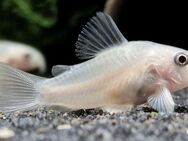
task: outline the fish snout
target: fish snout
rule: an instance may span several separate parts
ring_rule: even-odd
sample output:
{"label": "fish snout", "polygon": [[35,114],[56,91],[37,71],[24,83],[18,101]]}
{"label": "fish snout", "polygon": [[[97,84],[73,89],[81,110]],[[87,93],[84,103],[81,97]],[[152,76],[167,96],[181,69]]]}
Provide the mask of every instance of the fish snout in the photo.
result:
{"label": "fish snout", "polygon": [[26,70],[30,72],[41,73],[41,74],[45,73],[46,69],[46,62],[45,57],[40,53],[41,54],[37,53],[29,54],[31,53],[26,53],[23,55],[23,59],[26,64],[28,64],[28,70]]}

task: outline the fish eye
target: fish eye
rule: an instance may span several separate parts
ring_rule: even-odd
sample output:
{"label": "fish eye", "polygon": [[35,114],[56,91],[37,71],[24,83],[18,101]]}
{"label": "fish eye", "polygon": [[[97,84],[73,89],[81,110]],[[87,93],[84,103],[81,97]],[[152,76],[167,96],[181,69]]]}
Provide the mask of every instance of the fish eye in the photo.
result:
{"label": "fish eye", "polygon": [[31,55],[29,54],[25,54],[24,57],[26,60],[30,60],[31,59]]}
{"label": "fish eye", "polygon": [[27,61],[30,61],[31,59],[31,54],[27,53],[24,55],[24,59]]}
{"label": "fish eye", "polygon": [[175,63],[180,66],[184,66],[188,64],[188,56],[186,54],[182,53],[178,53],[175,57]]}

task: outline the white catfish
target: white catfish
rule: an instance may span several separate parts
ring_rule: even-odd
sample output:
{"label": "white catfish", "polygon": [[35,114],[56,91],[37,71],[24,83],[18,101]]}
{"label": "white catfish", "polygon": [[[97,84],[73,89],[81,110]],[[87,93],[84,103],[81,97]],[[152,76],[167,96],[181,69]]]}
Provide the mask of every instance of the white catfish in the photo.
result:
{"label": "white catfish", "polygon": [[38,50],[33,47],[30,46],[25,44],[13,41],[7,40],[0,40],[0,62],[8,64],[16,68],[20,69],[24,71],[28,71],[39,70],[40,73],[44,73],[46,70],[46,62],[44,57],[42,53]]}
{"label": "white catfish", "polygon": [[128,105],[138,105],[147,103],[155,109],[160,112],[170,113],[174,111],[174,102],[171,93],[188,86],[188,51],[178,48],[170,46],[147,41],[134,41],[128,42],[123,36],[110,16],[104,13],[99,12],[86,25],[79,36],[76,45],[76,53],[79,58],[91,59],[78,65],[68,66],[60,65],[52,67],[52,74],[56,76],[52,78],[43,78],[26,73],[3,64],[0,65],[0,112],[10,112],[20,110],[27,110],[41,105],[52,106],[59,106],[71,110],[83,109],[99,107],[104,108],[111,108],[125,110]]}

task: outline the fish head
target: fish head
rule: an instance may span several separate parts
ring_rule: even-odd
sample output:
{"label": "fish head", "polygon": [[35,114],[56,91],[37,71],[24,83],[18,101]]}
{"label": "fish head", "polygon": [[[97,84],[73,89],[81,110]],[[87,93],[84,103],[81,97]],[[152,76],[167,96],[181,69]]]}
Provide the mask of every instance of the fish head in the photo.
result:
{"label": "fish head", "polygon": [[188,87],[188,51],[183,49],[167,45],[163,45],[161,44],[155,43],[154,48],[151,47],[149,55],[153,60],[149,62],[151,63],[152,61],[154,65],[152,65],[154,69],[152,71],[160,77],[168,82],[170,88],[173,92],[184,88],[187,87]]}
{"label": "fish head", "polygon": [[36,70],[40,73],[44,73],[46,70],[46,61],[44,55],[38,50],[34,48],[29,48],[27,49],[22,53],[21,58],[22,58],[24,63],[29,65],[27,65],[28,67],[28,71],[31,71]]}
{"label": "fish head", "polygon": [[10,47],[8,53],[8,59],[7,63],[15,67],[24,71],[30,72],[34,72],[36,71],[40,73],[44,73],[46,70],[46,61],[44,56],[40,51],[35,48],[28,45],[23,44],[15,42],[7,42],[7,47]]}
{"label": "fish head", "polygon": [[188,51],[182,49],[178,49],[177,47],[177,51],[174,53],[173,58],[173,63],[174,67],[173,65],[175,71],[177,72],[177,77],[179,77],[180,83],[180,84],[175,86],[175,88],[174,86],[175,90],[179,90],[183,88],[188,87]]}

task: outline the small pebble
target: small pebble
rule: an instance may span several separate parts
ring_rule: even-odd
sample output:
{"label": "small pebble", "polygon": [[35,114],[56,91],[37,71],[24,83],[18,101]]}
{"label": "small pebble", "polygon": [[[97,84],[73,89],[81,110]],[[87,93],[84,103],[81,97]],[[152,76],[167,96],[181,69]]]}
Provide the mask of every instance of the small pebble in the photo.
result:
{"label": "small pebble", "polygon": [[67,124],[62,124],[64,125],[59,125],[57,128],[58,130],[69,129],[71,128],[71,125]]}
{"label": "small pebble", "polygon": [[11,130],[7,128],[0,128],[0,140],[10,139],[11,138],[15,135],[14,131]]}
{"label": "small pebble", "polygon": [[1,112],[0,114],[0,119],[3,119],[3,115],[4,116]]}

